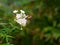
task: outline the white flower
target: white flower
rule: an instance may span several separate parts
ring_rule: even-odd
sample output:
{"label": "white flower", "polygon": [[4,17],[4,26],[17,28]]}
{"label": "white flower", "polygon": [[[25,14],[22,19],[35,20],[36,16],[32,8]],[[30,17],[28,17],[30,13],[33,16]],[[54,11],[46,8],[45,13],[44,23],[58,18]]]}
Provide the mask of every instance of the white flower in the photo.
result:
{"label": "white flower", "polygon": [[20,19],[14,20],[22,26],[26,26],[27,21],[24,17],[23,19]]}
{"label": "white flower", "polygon": [[21,13],[25,13],[25,11],[21,10],[20,11]]}
{"label": "white flower", "polygon": [[14,10],[13,13],[17,13],[18,11],[19,10]]}
{"label": "white flower", "polygon": [[20,14],[16,14],[16,19],[22,18],[22,15]]}
{"label": "white flower", "polygon": [[27,21],[26,17],[27,19],[26,13],[25,15],[25,11],[21,10],[20,9],[21,13],[19,15],[18,12],[17,14],[18,10],[15,10],[12,12],[16,13],[16,19],[14,20],[22,26],[26,26]]}
{"label": "white flower", "polygon": [[18,19],[27,18],[26,14],[19,13],[21,14],[16,14],[16,19]]}

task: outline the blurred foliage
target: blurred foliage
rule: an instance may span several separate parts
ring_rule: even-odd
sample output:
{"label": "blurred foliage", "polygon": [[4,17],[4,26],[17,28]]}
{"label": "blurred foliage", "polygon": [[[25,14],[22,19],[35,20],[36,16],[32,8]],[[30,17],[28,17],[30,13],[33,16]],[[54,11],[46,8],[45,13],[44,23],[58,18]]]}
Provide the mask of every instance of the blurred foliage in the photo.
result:
{"label": "blurred foliage", "polygon": [[[0,0],[0,45],[60,45],[60,0]],[[20,30],[20,28],[21,26],[14,21],[15,15],[14,13],[13,15],[13,10],[15,10],[16,9],[21,10],[19,9],[25,10],[25,11],[27,15],[31,15],[32,17],[33,18],[29,19],[29,24],[27,24],[27,26],[22,28],[24,29],[22,30]]]}

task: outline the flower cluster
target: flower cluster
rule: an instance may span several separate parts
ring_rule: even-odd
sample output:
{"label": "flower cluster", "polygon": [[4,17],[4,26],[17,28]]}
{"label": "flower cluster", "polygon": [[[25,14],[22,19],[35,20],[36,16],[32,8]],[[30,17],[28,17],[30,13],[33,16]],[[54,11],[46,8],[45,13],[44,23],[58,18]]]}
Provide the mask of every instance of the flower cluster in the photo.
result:
{"label": "flower cluster", "polygon": [[15,10],[12,12],[16,14],[16,18],[14,20],[22,26],[26,26],[27,21],[26,17],[27,19],[27,14],[26,16],[25,11],[21,10],[19,11],[22,13],[18,13],[18,10]]}

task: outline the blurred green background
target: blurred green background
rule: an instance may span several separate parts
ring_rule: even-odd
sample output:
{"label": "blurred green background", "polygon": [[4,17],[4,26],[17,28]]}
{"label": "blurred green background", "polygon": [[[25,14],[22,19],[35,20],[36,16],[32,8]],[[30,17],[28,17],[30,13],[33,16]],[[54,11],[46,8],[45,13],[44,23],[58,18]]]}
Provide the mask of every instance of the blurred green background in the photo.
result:
{"label": "blurred green background", "polygon": [[[0,0],[0,45],[60,45],[60,0]],[[21,26],[14,21],[15,15],[14,13],[13,15],[13,10],[16,10],[14,9],[20,10],[24,10],[28,16],[29,15],[33,17],[29,19],[28,18],[28,23],[26,27],[23,27],[23,30],[20,30]]]}

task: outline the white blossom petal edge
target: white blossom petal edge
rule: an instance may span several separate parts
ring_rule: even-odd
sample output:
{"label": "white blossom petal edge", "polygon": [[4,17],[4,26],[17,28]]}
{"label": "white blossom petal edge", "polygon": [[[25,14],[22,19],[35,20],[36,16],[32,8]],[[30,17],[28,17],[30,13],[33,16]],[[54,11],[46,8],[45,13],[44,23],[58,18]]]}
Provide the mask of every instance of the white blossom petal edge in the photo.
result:
{"label": "white blossom petal edge", "polygon": [[18,11],[19,10],[14,10],[13,13],[17,13]]}
{"label": "white blossom petal edge", "polygon": [[21,13],[25,13],[25,11],[21,10],[20,11]]}

